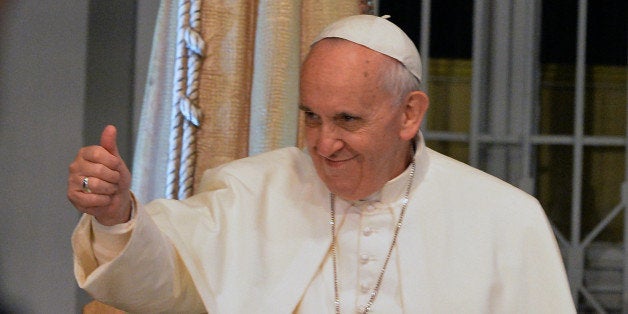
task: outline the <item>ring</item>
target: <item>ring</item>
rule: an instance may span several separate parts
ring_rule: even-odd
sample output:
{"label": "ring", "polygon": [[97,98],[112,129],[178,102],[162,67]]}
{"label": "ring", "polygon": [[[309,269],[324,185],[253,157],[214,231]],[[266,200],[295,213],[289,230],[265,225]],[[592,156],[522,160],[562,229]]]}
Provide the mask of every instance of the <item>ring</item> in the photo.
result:
{"label": "ring", "polygon": [[91,193],[91,191],[89,187],[89,179],[88,177],[84,177],[82,181],[82,191],[86,193]]}

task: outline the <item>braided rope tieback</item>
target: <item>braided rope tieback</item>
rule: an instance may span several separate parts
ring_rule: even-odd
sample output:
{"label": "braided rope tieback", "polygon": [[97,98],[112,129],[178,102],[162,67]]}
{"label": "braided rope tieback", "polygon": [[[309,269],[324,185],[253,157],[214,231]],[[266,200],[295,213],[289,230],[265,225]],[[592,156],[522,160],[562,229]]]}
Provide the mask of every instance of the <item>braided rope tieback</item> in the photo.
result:
{"label": "braided rope tieback", "polygon": [[200,33],[201,20],[200,0],[180,0],[178,10],[177,35],[173,96],[173,102],[171,118],[171,128],[169,144],[169,152],[167,176],[166,198],[183,199],[190,196],[193,191],[194,171],[196,155],[196,128],[200,126],[202,114],[198,106],[199,93],[198,89],[201,64],[201,60],[204,55],[205,44]]}

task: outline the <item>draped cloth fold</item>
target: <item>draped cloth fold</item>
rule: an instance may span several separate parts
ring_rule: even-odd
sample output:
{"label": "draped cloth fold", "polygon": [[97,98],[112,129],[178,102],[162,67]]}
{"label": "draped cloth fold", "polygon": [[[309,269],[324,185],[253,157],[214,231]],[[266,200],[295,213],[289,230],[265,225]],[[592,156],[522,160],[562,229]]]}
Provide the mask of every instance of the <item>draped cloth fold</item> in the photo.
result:
{"label": "draped cloth fold", "polygon": [[165,198],[167,172],[166,167],[168,159],[171,105],[173,97],[172,93],[177,27],[177,0],[165,0],[161,2],[156,22],[144,98],[140,116],[134,155],[132,188],[138,200],[144,203],[157,198]]}
{"label": "draped cloth fold", "polygon": [[[324,26],[344,16],[359,13],[359,0],[279,0],[275,1],[225,0],[208,0],[201,3],[201,36],[205,43],[205,53],[199,77],[199,105],[201,116],[200,126],[196,132],[196,153],[194,187],[205,170],[232,160],[287,146],[304,146],[302,127],[298,112],[298,90],[299,68],[312,40]],[[136,145],[133,173],[133,188],[139,200],[145,202],[153,199],[166,197],[166,175],[170,123],[169,119],[173,96],[174,53],[176,48],[177,0],[162,0],[156,25],[146,90]]]}

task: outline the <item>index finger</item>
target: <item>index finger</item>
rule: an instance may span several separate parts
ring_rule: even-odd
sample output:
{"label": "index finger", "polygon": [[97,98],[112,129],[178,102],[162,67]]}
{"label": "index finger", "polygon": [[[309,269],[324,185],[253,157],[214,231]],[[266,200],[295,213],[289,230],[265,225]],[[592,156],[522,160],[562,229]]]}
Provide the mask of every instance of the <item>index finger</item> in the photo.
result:
{"label": "index finger", "polygon": [[121,157],[114,155],[101,146],[92,146],[86,147],[82,150],[81,157],[86,161],[97,164],[101,164],[110,169],[118,172],[119,167],[121,163]]}

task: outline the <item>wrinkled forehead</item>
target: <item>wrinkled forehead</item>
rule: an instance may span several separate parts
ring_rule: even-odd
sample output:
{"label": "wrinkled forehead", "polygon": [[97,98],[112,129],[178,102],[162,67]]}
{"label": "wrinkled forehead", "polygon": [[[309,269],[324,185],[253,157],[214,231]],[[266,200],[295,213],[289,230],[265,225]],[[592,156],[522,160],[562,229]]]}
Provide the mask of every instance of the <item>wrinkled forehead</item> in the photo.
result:
{"label": "wrinkled forehead", "polygon": [[388,60],[389,62],[402,64],[399,61],[389,56],[365,46],[342,38],[332,37],[324,38],[312,44],[304,62],[306,62],[310,59],[314,58],[344,63],[351,59],[358,59],[370,63],[374,61],[384,60]]}
{"label": "wrinkled forehead", "polygon": [[[382,79],[382,74],[388,73],[389,69],[400,64],[397,60],[359,44],[340,38],[325,38],[313,44],[301,68],[301,80],[313,80],[320,84],[329,83],[327,82],[318,82],[321,80],[328,81],[333,78],[337,84],[362,84],[366,82],[378,80]],[[335,78],[339,78],[336,82]]]}
{"label": "wrinkled forehead", "polygon": [[325,108],[340,111],[355,112],[363,107],[371,108],[375,105],[392,102],[396,99],[387,83],[392,66],[403,68],[397,60],[358,44],[343,39],[333,38],[327,38],[318,42],[313,46],[302,67],[299,86],[300,90],[299,96],[302,105],[314,109],[320,110],[320,105],[324,104]]}

